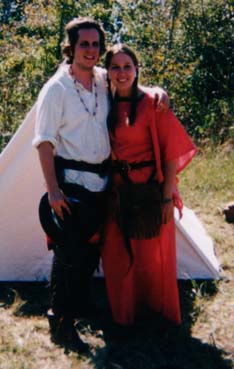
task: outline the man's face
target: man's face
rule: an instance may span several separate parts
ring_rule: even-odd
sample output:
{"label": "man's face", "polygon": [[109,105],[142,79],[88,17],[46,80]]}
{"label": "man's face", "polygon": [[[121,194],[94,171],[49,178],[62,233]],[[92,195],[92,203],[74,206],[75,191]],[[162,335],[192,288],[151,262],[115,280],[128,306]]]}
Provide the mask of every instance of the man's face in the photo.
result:
{"label": "man's face", "polygon": [[75,46],[74,53],[73,66],[74,64],[80,69],[85,70],[89,70],[93,68],[95,66],[99,59],[100,53],[100,37],[98,31],[95,29],[82,29],[77,33],[79,33],[79,37],[77,42]]}

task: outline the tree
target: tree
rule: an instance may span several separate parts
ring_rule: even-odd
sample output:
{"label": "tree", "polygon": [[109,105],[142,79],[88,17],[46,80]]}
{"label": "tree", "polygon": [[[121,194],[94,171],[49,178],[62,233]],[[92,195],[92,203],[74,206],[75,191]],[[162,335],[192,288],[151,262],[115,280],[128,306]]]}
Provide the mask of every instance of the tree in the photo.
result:
{"label": "tree", "polygon": [[124,42],[131,46],[138,52],[141,63],[141,82],[148,85],[159,84],[167,89],[171,97],[172,107],[191,134],[198,138],[212,137],[228,138],[234,130],[233,124],[234,106],[233,92],[234,88],[234,61],[232,41],[234,28],[234,8],[232,0],[227,0],[224,5],[222,0],[105,0],[101,1],[89,0],[3,0],[0,5],[0,85],[0,149],[5,145],[36,99],[39,91],[43,84],[55,71],[62,59],[60,46],[64,36],[64,26],[72,18],[78,16],[90,16],[102,23],[107,35],[107,43]]}

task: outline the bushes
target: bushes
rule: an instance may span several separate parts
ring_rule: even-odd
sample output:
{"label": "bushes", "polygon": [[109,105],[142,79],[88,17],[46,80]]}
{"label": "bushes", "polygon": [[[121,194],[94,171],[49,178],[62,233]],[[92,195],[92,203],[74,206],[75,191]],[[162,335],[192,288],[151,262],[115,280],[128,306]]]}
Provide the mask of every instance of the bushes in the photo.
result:
{"label": "bushes", "polygon": [[42,85],[52,74],[61,60],[60,46],[63,36],[64,25],[75,15],[89,15],[102,22],[107,32],[108,43],[119,41],[128,43],[138,51],[142,63],[141,78],[143,83],[164,86],[169,92],[173,108],[190,133],[197,139],[209,138],[216,142],[221,142],[234,135],[233,115],[234,111],[233,93],[234,89],[234,59],[232,41],[234,30],[234,7],[232,1],[213,0],[167,0],[162,7],[160,1],[150,0],[146,1],[138,0],[119,1],[109,0],[102,1],[48,0],[21,1],[3,1],[0,6],[0,19],[2,26],[0,32],[0,80],[1,84],[0,95],[0,151],[12,135],[35,100]]}

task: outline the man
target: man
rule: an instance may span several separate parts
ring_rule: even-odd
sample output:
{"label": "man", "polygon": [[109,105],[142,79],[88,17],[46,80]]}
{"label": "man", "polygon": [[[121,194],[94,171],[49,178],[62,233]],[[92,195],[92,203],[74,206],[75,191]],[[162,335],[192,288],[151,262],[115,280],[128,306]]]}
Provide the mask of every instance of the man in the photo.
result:
{"label": "man", "polygon": [[100,231],[104,220],[104,212],[102,208],[104,201],[104,193],[108,180],[108,168],[110,149],[106,120],[108,111],[108,103],[106,87],[106,70],[96,67],[100,56],[105,52],[105,33],[99,24],[90,18],[77,18],[68,23],[66,30],[67,37],[62,47],[66,61],[46,84],[38,96],[35,134],[33,145],[37,147],[47,189],[47,193],[42,198],[39,211],[42,226],[46,233],[55,254],[51,274],[51,308],[48,313],[51,334],[53,341],[67,347],[80,352],[88,349],[88,345],[81,340],[74,326],[74,319],[92,309],[89,293],[89,283],[94,271],[98,264],[99,258]]}

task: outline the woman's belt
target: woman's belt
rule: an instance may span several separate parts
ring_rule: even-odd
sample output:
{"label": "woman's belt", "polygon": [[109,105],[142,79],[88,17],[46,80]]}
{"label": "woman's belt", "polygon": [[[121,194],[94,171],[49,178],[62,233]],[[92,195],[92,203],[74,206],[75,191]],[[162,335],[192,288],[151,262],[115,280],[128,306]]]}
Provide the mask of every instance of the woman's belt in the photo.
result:
{"label": "woman's belt", "polygon": [[113,171],[116,171],[122,173],[127,173],[131,171],[132,170],[139,169],[150,166],[155,166],[155,160],[141,161],[143,162],[134,163],[130,163],[126,161],[116,160],[114,160],[111,166]]}
{"label": "woman's belt", "polygon": [[156,178],[155,177],[156,175],[155,160],[142,161],[142,162],[135,163],[131,163],[124,161],[114,160],[112,163],[112,171],[114,172],[118,172],[121,176],[125,182],[131,183],[130,177],[129,176],[129,172],[130,174],[131,170],[139,169],[152,166],[153,168],[153,170],[150,176],[149,181]]}

